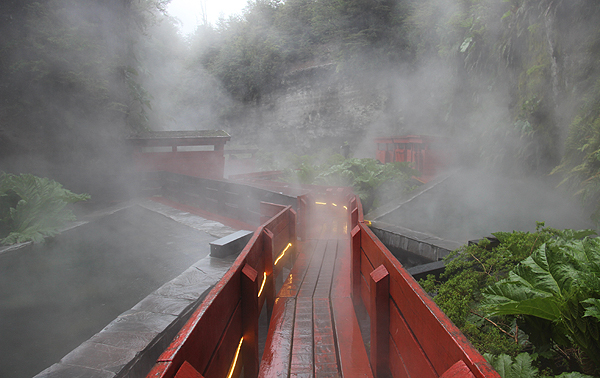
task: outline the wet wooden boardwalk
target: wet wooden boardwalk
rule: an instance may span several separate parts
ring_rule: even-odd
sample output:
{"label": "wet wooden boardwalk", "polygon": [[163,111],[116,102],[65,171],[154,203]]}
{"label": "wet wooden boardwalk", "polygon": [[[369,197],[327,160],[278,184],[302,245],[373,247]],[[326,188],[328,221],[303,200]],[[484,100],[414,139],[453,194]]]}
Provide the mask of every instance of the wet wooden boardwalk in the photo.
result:
{"label": "wet wooden boardwalk", "polygon": [[312,222],[313,227],[308,232],[306,240],[299,245],[298,257],[288,277],[280,290],[275,302],[265,349],[261,363],[259,377],[372,377],[366,349],[361,334],[350,295],[350,239],[346,217],[323,213],[313,217],[318,222]]}

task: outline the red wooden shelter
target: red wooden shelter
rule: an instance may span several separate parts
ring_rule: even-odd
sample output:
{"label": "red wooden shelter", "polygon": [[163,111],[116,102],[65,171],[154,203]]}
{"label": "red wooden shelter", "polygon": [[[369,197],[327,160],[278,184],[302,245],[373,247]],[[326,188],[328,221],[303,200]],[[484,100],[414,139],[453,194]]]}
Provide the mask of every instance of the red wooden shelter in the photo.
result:
{"label": "red wooden shelter", "polygon": [[134,148],[133,155],[134,164],[141,172],[166,171],[198,177],[223,178],[225,160],[224,155],[224,146],[231,138],[229,134],[222,130],[198,130],[194,131],[170,131],[148,132],[130,137],[127,141]]}
{"label": "red wooden shelter", "polygon": [[448,139],[443,137],[419,135],[407,135],[405,136],[399,136],[376,138],[375,143],[377,144],[376,159],[383,163],[400,162],[410,162],[414,164],[414,168],[421,173],[421,180],[427,182],[441,169],[447,166],[450,155],[450,148]]}

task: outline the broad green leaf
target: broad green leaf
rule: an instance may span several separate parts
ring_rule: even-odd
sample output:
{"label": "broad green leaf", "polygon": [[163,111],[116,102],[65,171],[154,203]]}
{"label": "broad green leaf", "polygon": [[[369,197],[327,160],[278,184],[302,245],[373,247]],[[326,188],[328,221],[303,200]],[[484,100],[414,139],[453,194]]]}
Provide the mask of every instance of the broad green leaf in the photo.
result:
{"label": "broad green leaf", "polygon": [[505,354],[501,354],[496,356],[487,353],[483,356],[499,374],[503,378],[529,378],[536,377],[538,373],[538,369],[532,366],[533,361],[531,357],[528,353],[522,353],[516,356],[514,360],[509,356]]}
{"label": "broad green leaf", "polygon": [[[497,295],[490,297],[496,303],[493,305],[484,305],[484,307],[487,311],[488,316],[507,315],[527,315],[549,320],[551,321],[555,321],[560,318],[560,310],[558,305],[552,297],[526,299],[521,301],[515,301],[505,296]],[[489,298],[486,294],[486,299]]]}

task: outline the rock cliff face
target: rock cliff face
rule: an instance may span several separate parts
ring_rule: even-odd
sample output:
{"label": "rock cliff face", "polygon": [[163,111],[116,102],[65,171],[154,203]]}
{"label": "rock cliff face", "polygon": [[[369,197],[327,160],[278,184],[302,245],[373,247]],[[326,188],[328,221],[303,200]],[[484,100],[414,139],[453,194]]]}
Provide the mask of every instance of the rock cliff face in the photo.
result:
{"label": "rock cliff face", "polygon": [[260,104],[243,109],[238,116],[228,118],[226,128],[232,136],[232,142],[238,144],[254,144],[267,150],[284,150],[300,154],[325,148],[337,148],[347,141],[353,148],[355,155],[367,156],[374,155],[373,137],[382,132],[386,132],[390,124],[385,109],[388,98],[386,87],[375,83],[362,83],[344,76],[336,72],[336,64],[325,64],[291,72],[286,75],[277,89],[270,95],[262,99]]}

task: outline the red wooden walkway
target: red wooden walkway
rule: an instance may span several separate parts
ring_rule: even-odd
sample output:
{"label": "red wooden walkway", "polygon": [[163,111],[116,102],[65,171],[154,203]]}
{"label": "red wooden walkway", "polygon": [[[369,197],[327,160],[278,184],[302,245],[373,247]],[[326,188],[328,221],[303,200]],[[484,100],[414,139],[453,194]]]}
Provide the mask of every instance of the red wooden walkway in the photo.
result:
{"label": "red wooden walkway", "polygon": [[[363,222],[360,201],[349,192],[330,190],[327,194],[298,197],[298,215],[290,207],[268,204],[262,205],[263,223],[227,273],[211,292],[156,363],[148,377],[169,377],[222,378],[239,377],[243,369],[244,377],[343,377],[446,378],[455,377],[500,378],[497,374],[374,235]],[[264,353],[258,356],[258,316],[265,303],[271,316]],[[369,329],[368,351],[362,337],[356,309],[364,309]],[[291,269],[285,278],[283,264]]]}
{"label": "red wooden walkway", "polygon": [[260,368],[260,377],[279,377],[283,376],[298,377],[372,377],[369,362],[352,303],[350,288],[350,265],[351,253],[347,217],[344,210],[334,212],[324,204],[322,211],[317,207],[311,217],[316,222],[309,222],[313,226],[307,232],[306,241],[299,246],[298,257],[291,272],[280,291],[275,303],[265,349]]}

